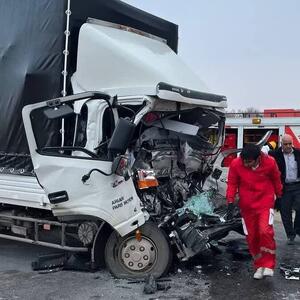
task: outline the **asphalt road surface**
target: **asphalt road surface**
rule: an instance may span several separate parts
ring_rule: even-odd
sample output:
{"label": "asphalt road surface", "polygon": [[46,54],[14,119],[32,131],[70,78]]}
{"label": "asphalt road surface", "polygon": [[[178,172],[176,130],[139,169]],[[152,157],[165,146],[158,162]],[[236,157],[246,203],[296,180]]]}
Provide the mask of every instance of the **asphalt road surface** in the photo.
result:
{"label": "asphalt road surface", "polygon": [[[286,245],[286,240],[281,223],[277,220],[275,224],[276,232],[278,265],[274,277],[257,281],[252,279],[253,271],[251,260],[243,255],[233,255],[229,248],[224,245],[218,246],[221,253],[208,251],[187,264],[175,263],[172,268],[164,283],[167,290],[159,291],[151,295],[143,294],[144,282],[131,283],[131,281],[115,279],[105,269],[95,272],[59,271],[42,274],[31,269],[31,264],[40,254],[48,254],[54,250],[0,239],[0,300],[8,299],[37,300],[72,299],[70,300],[99,299],[111,300],[120,299],[171,299],[175,300],[208,299],[285,299],[289,300],[300,299],[300,281],[294,280],[286,280],[279,270],[279,264],[283,263],[295,265],[300,263],[299,255],[300,251],[300,237],[296,237],[296,244],[292,246]],[[237,242],[243,242],[244,238],[236,234],[230,234],[225,240],[233,240]]]}

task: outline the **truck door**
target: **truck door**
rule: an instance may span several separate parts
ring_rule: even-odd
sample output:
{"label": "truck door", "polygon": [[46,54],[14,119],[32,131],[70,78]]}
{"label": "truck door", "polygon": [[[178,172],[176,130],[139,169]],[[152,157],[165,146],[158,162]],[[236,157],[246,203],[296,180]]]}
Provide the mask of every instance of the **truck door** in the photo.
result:
{"label": "truck door", "polygon": [[[48,196],[54,215],[62,217],[75,218],[82,216],[96,217],[108,222],[112,226],[122,235],[126,234],[144,223],[144,218],[132,179],[127,180],[111,173],[112,162],[105,153],[106,145],[113,131],[111,129],[114,125],[114,115],[110,108],[109,98],[106,94],[101,99],[99,95],[88,93],[78,96],[70,96],[28,106],[23,109],[23,117],[26,133],[35,172],[39,182]],[[82,180],[84,175],[88,174],[93,169],[99,170],[93,172],[87,181]],[[76,108],[81,107],[75,114]]]}

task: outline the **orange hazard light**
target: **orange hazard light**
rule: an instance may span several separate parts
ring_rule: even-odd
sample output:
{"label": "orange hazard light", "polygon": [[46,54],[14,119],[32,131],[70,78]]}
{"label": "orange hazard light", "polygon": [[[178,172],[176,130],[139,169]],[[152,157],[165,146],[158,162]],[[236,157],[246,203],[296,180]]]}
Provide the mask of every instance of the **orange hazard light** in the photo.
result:
{"label": "orange hazard light", "polygon": [[138,185],[139,189],[144,189],[152,187],[157,187],[159,185],[157,179],[155,178],[150,179],[138,180]]}
{"label": "orange hazard light", "polygon": [[153,171],[145,170],[139,170],[138,173],[138,179],[137,181],[139,190],[140,189],[146,189],[152,187],[156,187],[159,185],[158,180],[157,180]]}
{"label": "orange hazard light", "polygon": [[253,118],[252,120],[252,124],[261,124],[261,119],[259,118]]}

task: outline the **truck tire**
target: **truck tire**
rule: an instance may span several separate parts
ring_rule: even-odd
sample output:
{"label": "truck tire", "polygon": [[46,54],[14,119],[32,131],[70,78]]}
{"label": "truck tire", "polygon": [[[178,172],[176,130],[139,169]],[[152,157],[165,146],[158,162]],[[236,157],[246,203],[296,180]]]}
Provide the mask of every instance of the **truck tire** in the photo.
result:
{"label": "truck tire", "polygon": [[117,232],[113,232],[108,239],[105,250],[105,259],[106,265],[110,271],[115,277],[122,278],[144,278],[149,274],[151,274],[157,278],[165,274],[168,270],[172,260],[172,253],[165,233],[157,227],[154,223],[148,222],[141,227],[142,237],[141,241],[136,240],[134,232],[122,237]]}

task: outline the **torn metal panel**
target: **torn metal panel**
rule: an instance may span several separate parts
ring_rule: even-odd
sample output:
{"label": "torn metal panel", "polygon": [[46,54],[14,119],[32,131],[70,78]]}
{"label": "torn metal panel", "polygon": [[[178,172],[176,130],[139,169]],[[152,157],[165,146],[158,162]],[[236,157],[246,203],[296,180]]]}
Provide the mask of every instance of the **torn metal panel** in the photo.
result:
{"label": "torn metal panel", "polygon": [[197,135],[199,128],[200,127],[181,122],[165,119],[163,120],[157,121],[153,123],[153,126],[176,132],[194,136]]}

